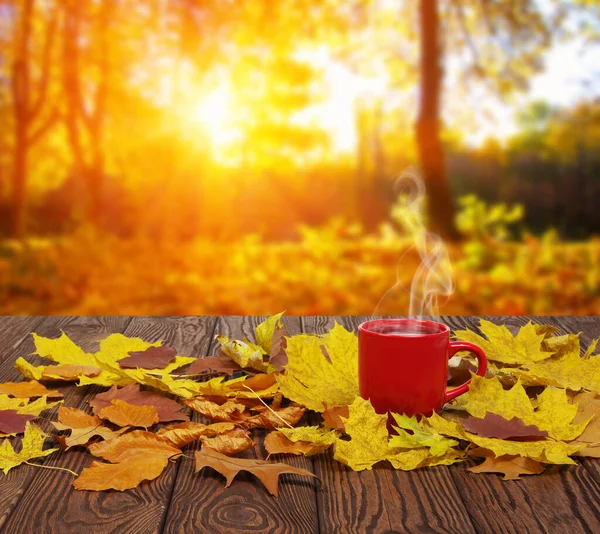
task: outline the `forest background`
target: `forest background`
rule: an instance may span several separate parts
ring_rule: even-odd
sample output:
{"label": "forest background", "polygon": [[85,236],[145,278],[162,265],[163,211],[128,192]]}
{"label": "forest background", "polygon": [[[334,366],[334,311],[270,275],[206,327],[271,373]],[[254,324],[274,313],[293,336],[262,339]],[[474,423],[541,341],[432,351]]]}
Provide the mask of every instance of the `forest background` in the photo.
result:
{"label": "forest background", "polygon": [[424,253],[406,216],[406,192],[397,178],[408,168],[417,168],[427,190],[422,223],[445,240],[452,266],[439,311],[446,314],[596,314],[600,307],[600,69],[593,58],[600,52],[600,1],[585,0],[0,0],[0,314],[270,314],[285,310],[290,314],[407,314],[410,288]]}

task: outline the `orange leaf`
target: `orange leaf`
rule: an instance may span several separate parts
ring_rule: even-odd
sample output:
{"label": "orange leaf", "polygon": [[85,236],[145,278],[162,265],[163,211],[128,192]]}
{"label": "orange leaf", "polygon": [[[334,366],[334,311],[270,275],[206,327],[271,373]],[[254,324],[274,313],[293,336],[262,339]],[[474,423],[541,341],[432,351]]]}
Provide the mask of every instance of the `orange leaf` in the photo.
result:
{"label": "orange leaf", "polygon": [[146,454],[135,457],[131,457],[120,463],[113,464],[96,461],[92,462],[91,466],[83,470],[80,476],[74,481],[73,486],[78,490],[86,490],[99,491],[111,489],[121,491],[137,487],[144,480],[152,480],[158,477],[168,464],[168,457]]}
{"label": "orange leaf", "polygon": [[50,397],[60,397],[64,396],[57,390],[48,390],[44,385],[37,381],[32,380],[18,383],[9,382],[0,384],[0,394],[3,394],[17,398],[28,398],[45,396]]}
{"label": "orange leaf", "polygon": [[330,444],[314,443],[303,441],[292,441],[279,431],[270,432],[265,438],[264,443],[265,448],[269,454],[289,454],[310,456],[321,452],[331,446]]}
{"label": "orange leaf", "polygon": [[57,436],[58,441],[60,442],[63,448],[68,449],[77,446],[86,445],[95,437],[100,437],[106,441],[114,439],[130,428],[128,427],[115,431],[103,426],[91,426],[71,429],[71,434],[68,436]]}
{"label": "orange leaf", "polygon": [[261,373],[254,376],[243,381],[233,383],[228,387],[232,391],[247,391],[249,388],[256,392],[267,389],[274,385],[276,382],[276,378],[275,374],[265,374]]}
{"label": "orange leaf", "polygon": [[272,495],[278,497],[278,478],[280,474],[289,473],[309,476],[317,478],[314,474],[306,470],[297,468],[283,463],[274,463],[266,461],[250,459],[231,458],[212,450],[206,450],[204,449],[195,453],[197,472],[206,467],[210,467],[226,477],[226,488],[230,485],[236,475],[241,471],[246,471],[256,476],[265,486]]}
{"label": "orange leaf", "polygon": [[101,368],[89,365],[64,364],[58,365],[46,366],[42,372],[42,379],[65,380],[72,380],[81,376],[92,377],[97,376],[102,371]]}
{"label": "orange leaf", "polygon": [[207,425],[195,422],[187,422],[169,426],[159,430],[156,435],[174,446],[180,448],[204,436],[215,436],[234,429],[235,425],[232,423],[223,422]]}
{"label": "orange leaf", "polygon": [[259,414],[250,417],[244,420],[242,424],[246,428],[263,428],[271,430],[284,427],[295,426],[305,413],[306,408],[297,404],[293,404],[285,408],[281,409],[274,412],[266,408]]}
{"label": "orange leaf", "polygon": [[223,422],[237,421],[241,420],[241,415],[246,409],[244,405],[240,404],[233,400],[227,400],[224,404],[220,405],[214,402],[209,401],[202,397],[197,397],[182,401],[193,410],[202,415],[214,421],[225,421]]}
{"label": "orange leaf", "polygon": [[254,447],[255,443],[243,429],[236,429],[212,438],[202,437],[200,438],[203,445],[202,450],[209,449],[228,456],[232,456]]}
{"label": "orange leaf", "polygon": [[496,457],[492,451],[481,448],[475,448],[468,453],[472,456],[485,458],[484,462],[476,466],[469,467],[468,470],[474,473],[499,473],[504,475],[503,480],[519,480],[521,475],[533,475],[542,473],[545,467],[540,463],[530,458],[518,456],[506,455]]}
{"label": "orange leaf", "polygon": [[141,406],[133,405],[119,399],[115,399],[111,401],[111,405],[104,408],[98,413],[99,417],[106,419],[117,425],[122,427],[127,426],[142,427],[146,428],[151,426],[159,421],[159,416],[154,406]]}
{"label": "orange leaf", "polygon": [[[72,407],[60,406],[58,413],[58,421],[60,425],[55,424],[55,427],[60,430],[98,426],[102,425],[102,420],[95,416],[90,415],[83,411]],[[60,428],[61,426],[65,428]]]}
{"label": "orange leaf", "polygon": [[180,453],[180,450],[150,431],[136,430],[111,440],[92,444],[89,448],[90,453],[113,463],[121,462],[131,457],[135,457],[144,455],[163,456],[169,458]]}
{"label": "orange leaf", "polygon": [[327,407],[327,403],[322,403],[325,409],[322,415],[324,422],[325,426],[340,431],[338,432],[345,433],[345,428],[344,423],[342,417],[346,419],[349,417],[349,409],[348,405]]}

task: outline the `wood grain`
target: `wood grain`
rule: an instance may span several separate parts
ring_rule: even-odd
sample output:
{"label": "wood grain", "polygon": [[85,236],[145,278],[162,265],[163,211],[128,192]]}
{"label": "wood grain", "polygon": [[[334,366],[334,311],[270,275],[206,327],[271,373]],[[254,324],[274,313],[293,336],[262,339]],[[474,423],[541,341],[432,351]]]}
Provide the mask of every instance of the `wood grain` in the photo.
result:
{"label": "wood grain", "polygon": [[[598,532],[598,518],[600,514],[600,486],[582,464],[565,467],[551,467],[541,475],[525,477],[519,481],[502,481],[500,476],[492,474],[480,475],[467,472],[470,462],[451,466],[450,470],[478,532],[502,532],[519,534],[523,532],[552,532],[587,533]],[[565,333],[569,328],[561,317],[482,317],[491,322],[519,327],[531,320],[538,323],[553,324],[560,327]],[[467,328],[475,329],[479,322],[478,318],[446,317],[445,321],[454,329]]]}
{"label": "wood grain", "polygon": [[[181,465],[165,524],[164,533],[182,533],[193,532],[220,533],[263,532],[308,533],[317,531],[317,511],[315,497],[315,480],[295,475],[284,475],[280,477],[280,498],[273,498],[252,475],[243,473],[237,476],[229,488],[225,488],[225,479],[211,469],[206,468],[195,474],[194,461],[186,459]],[[219,319],[215,332],[237,339],[254,339],[254,327],[266,317],[228,317]],[[277,460],[312,471],[312,463],[308,458],[285,455],[278,456]],[[263,459],[267,456],[262,446],[264,433],[258,430],[255,436],[259,446],[242,454],[241,457]],[[286,331],[289,335],[301,332],[299,318],[288,317],[283,319]],[[216,356],[220,349],[214,342],[210,352]],[[190,446],[188,455],[192,458],[197,446]]]}
{"label": "wood grain", "polygon": [[31,332],[42,322],[43,318],[39,317],[0,316],[0,364],[21,344],[24,339]]}
{"label": "wood grain", "polygon": [[[103,318],[89,317],[83,318],[67,317],[32,318],[21,317],[10,327],[17,331],[33,331],[45,337],[58,337],[63,330],[76,342],[87,350],[93,350],[97,340],[111,331],[124,329],[129,319],[107,317]],[[27,491],[34,479],[43,473],[52,473],[57,480],[64,478],[68,480],[73,477],[63,472],[45,470],[26,465],[13,470],[6,476],[0,474],[0,527],[9,522],[9,517],[18,506],[22,497]],[[38,356],[32,355],[34,348],[32,337],[27,334],[19,344],[13,344],[7,351],[4,342],[2,346],[4,357],[0,366],[0,382],[25,380],[14,367],[15,361],[20,355],[36,366],[43,362]],[[78,405],[81,401],[84,390],[62,383],[51,384],[63,392],[65,403],[69,405]],[[56,408],[42,414],[42,418],[35,422],[49,433],[51,427],[46,420],[55,419]],[[35,462],[47,465],[53,465],[60,460],[61,453],[58,453]],[[56,499],[56,495],[49,494],[51,499]],[[7,526],[3,531],[10,532]]]}
{"label": "wood grain", "polygon": [[[316,475],[322,478],[327,491],[318,495],[320,511],[320,529],[324,532],[414,532],[465,533],[474,532],[472,523],[447,467],[426,468],[410,472],[396,471],[386,463],[379,464],[371,471],[354,472],[349,468],[333,460],[331,452],[313,457]],[[350,330],[354,330],[368,317],[304,317],[302,330],[307,333],[323,333],[329,330],[336,320]]]}
{"label": "wood grain", "polygon": [[[6,525],[6,532],[14,532],[17,527],[24,532],[34,532],[39,519],[43,516],[49,532],[122,532],[141,533],[160,532],[177,473],[177,463],[172,463],[158,479],[142,484],[137,488],[124,492],[83,492],[72,490],[73,477],[65,473],[45,470],[37,475],[18,504]],[[150,341],[163,340],[184,355],[205,355],[216,319],[203,317],[161,318],[136,317],[123,330],[126,335]],[[57,458],[55,464],[80,472],[91,463],[92,457],[82,448],[74,448]],[[78,406],[85,408],[89,400],[98,393],[99,388],[88,387]],[[68,499],[56,500],[56,495],[69,495]]]}

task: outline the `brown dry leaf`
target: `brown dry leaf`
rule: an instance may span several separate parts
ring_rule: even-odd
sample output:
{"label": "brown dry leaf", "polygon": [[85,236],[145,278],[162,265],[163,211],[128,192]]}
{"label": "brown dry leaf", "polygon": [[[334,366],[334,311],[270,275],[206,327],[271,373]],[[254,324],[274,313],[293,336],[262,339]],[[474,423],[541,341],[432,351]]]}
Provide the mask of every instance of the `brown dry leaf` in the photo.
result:
{"label": "brown dry leaf", "polygon": [[54,365],[44,367],[42,374],[42,379],[53,380],[74,380],[82,376],[95,377],[101,373],[102,369],[98,367],[90,365],[64,364]]}
{"label": "brown dry leaf", "polygon": [[573,421],[575,423],[580,423],[585,421],[592,417],[592,419],[582,434],[575,439],[571,444],[587,444],[587,447],[575,453],[576,456],[600,458],[600,397],[594,393],[587,392],[583,392],[576,395],[572,398],[571,402],[578,405],[578,411]]}
{"label": "brown dry leaf", "polygon": [[141,430],[135,430],[129,433],[124,434],[112,440],[97,443],[90,445],[89,450],[93,455],[114,463],[122,461],[130,457],[135,457],[140,455],[149,454],[171,457],[181,452],[180,450],[152,432]]}
{"label": "brown dry leaf", "polygon": [[255,443],[243,429],[235,429],[211,438],[207,437],[201,437],[202,445],[202,450],[209,449],[228,456],[233,456],[254,447]]}
{"label": "brown dry leaf", "polygon": [[187,370],[185,374],[199,374],[209,370],[220,372],[231,375],[234,371],[238,371],[242,369],[239,365],[232,360],[226,357],[216,357],[212,356],[210,357],[200,358],[193,362]]}
{"label": "brown dry leaf", "polygon": [[27,422],[31,421],[37,418],[35,415],[21,414],[16,410],[0,410],[0,437],[5,437],[22,433],[24,433],[26,428]]}
{"label": "brown dry leaf", "polygon": [[157,392],[151,391],[140,391],[140,384],[133,384],[120,388],[114,386],[108,391],[97,395],[90,403],[95,414],[105,407],[110,405],[112,400],[119,399],[136,406],[154,406],[158,414],[160,422],[179,421],[187,421],[188,417],[181,412],[183,406],[175,401]]}
{"label": "brown dry leaf", "polygon": [[292,441],[279,431],[272,431],[265,437],[264,444],[265,448],[269,454],[289,454],[309,456],[322,452],[331,446],[331,444],[317,443],[313,443],[306,441]]}
{"label": "brown dry leaf", "polygon": [[216,421],[228,422],[233,421],[241,421],[242,415],[246,410],[245,406],[233,400],[228,400],[222,404],[215,403],[201,396],[182,401],[193,410],[198,413],[209,419]]}
{"label": "brown dry leaf", "polygon": [[545,468],[542,464],[532,459],[519,456],[501,456],[496,458],[493,452],[489,450],[481,448],[477,448],[469,452],[470,456],[486,458],[484,462],[476,466],[469,467],[468,470],[474,473],[499,473],[504,475],[503,480],[520,480],[520,475],[534,475],[542,473]]}
{"label": "brown dry leaf", "polygon": [[272,430],[284,427],[295,426],[300,420],[307,409],[303,406],[294,403],[289,406],[275,411],[266,408],[256,415],[244,419],[242,425],[246,428],[262,428]]}
{"label": "brown dry leaf", "polygon": [[520,418],[514,417],[509,420],[488,411],[483,418],[471,417],[461,420],[463,428],[469,432],[485,437],[493,438],[519,440],[525,440],[530,441],[544,439],[548,437],[548,432],[541,430],[535,425],[526,425]]}
{"label": "brown dry leaf", "polygon": [[104,408],[97,414],[103,419],[107,419],[111,422],[119,426],[123,427],[127,426],[148,428],[159,421],[159,416],[154,406],[141,406],[133,405],[119,399],[114,399],[111,403],[111,405]]}
{"label": "brown dry leaf", "polygon": [[99,426],[102,425],[102,420],[98,417],[87,414],[85,411],[70,407],[60,406],[58,413],[58,423],[53,424],[58,430],[62,430],[80,428]]}
{"label": "brown dry leaf", "polygon": [[138,368],[145,369],[163,369],[176,358],[176,350],[168,346],[160,345],[162,346],[151,346],[142,351],[131,351],[127,354],[131,355],[118,361],[119,366],[124,369],[134,369]]}
{"label": "brown dry leaf", "polygon": [[288,363],[287,353],[286,355],[287,342],[283,328],[276,328],[273,334],[271,348],[269,358],[269,362],[276,371],[282,371]]}
{"label": "brown dry leaf", "polygon": [[165,440],[175,447],[181,448],[188,444],[205,436],[215,436],[222,434],[235,428],[234,423],[223,422],[207,425],[195,422],[187,422],[174,425],[172,425],[159,430],[156,435]]}
{"label": "brown dry leaf", "polygon": [[44,396],[49,397],[60,397],[64,396],[57,390],[49,390],[41,383],[35,380],[16,383],[10,382],[0,384],[0,394],[4,394],[16,398],[25,398],[40,397]]}
{"label": "brown dry leaf", "polygon": [[342,418],[347,419],[349,416],[349,409],[348,405],[340,406],[336,406],[328,407],[326,403],[323,403],[324,408],[323,415],[322,413],[325,426],[339,431],[344,434],[345,428],[344,422]]}
{"label": "brown dry leaf", "polygon": [[204,450],[196,452],[196,470],[197,472],[206,467],[210,467],[223,475],[226,479],[226,487],[229,487],[236,475],[241,471],[246,471],[257,477],[264,485],[270,493],[276,497],[278,496],[278,479],[280,474],[289,473],[308,476],[317,478],[314,474],[306,470],[293,467],[284,463],[274,463],[266,461],[250,459],[230,458],[227,456],[211,450]]}

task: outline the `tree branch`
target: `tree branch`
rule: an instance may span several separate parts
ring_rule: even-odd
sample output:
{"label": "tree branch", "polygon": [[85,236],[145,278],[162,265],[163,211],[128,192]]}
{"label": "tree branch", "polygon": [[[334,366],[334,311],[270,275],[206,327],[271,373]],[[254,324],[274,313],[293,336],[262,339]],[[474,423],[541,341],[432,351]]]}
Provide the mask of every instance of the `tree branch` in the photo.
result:
{"label": "tree branch", "polygon": [[42,121],[38,127],[32,131],[28,139],[28,146],[32,146],[36,144],[58,121],[60,117],[58,110],[54,107],[51,111],[46,120]]}
{"label": "tree branch", "polygon": [[466,43],[470,51],[473,58],[474,68],[475,73],[480,77],[483,73],[483,68],[481,64],[479,53],[470,33],[466,21],[462,0],[455,0],[451,3],[455,8],[457,15],[458,21]]}

